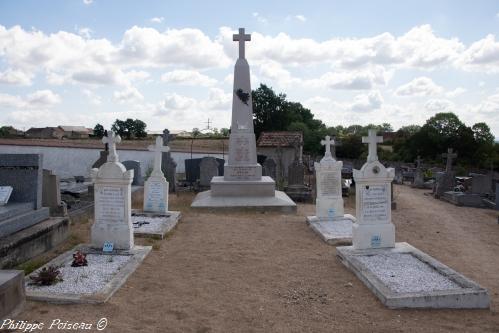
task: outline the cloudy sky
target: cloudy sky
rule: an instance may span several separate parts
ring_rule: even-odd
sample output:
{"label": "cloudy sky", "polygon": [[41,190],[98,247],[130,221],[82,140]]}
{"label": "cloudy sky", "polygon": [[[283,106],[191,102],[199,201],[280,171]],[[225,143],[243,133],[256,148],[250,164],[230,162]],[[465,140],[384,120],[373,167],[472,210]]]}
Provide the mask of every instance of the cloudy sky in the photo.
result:
{"label": "cloudy sky", "polygon": [[396,129],[403,125],[420,124],[437,112],[454,111],[468,126],[483,120],[490,125],[495,136],[499,138],[499,1],[467,1],[417,0],[409,4],[405,1],[270,1],[139,1],[105,0],[0,1],[0,124],[11,124],[20,128],[51,125],[83,125],[92,127],[98,122],[108,126],[117,118],[138,118],[147,122],[149,130],[205,128],[208,117],[216,128],[229,127],[234,63],[237,57],[237,43],[232,42],[232,35],[240,26],[253,36],[245,51],[251,68],[253,89],[261,82],[303,104],[328,126],[390,122]]}

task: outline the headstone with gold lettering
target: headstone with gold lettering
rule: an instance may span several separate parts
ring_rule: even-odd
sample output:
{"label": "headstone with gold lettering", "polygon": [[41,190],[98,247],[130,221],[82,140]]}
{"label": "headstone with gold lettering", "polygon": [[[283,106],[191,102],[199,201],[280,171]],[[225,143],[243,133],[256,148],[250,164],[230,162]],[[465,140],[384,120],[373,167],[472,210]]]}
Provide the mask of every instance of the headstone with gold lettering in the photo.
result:
{"label": "headstone with gold lettering", "polygon": [[360,170],[354,170],[353,175],[356,185],[356,223],[353,224],[353,248],[358,249],[380,248],[395,247],[395,230],[394,226],[391,222],[391,183],[396,173],[393,168],[386,168],[378,161],[377,150],[377,143],[382,142],[382,137],[376,136],[375,130],[369,130],[369,135],[362,138],[363,143],[369,143],[369,150],[367,161]]}
{"label": "headstone with gold lettering", "polygon": [[94,201],[95,199],[94,218],[95,221],[91,229],[91,242],[94,247],[101,249],[105,243],[112,243],[114,249],[121,250],[128,250],[134,247],[134,241],[132,224],[131,219],[131,184],[133,180],[134,170],[126,170],[125,166],[119,162],[118,156],[116,152],[116,143],[121,143],[121,138],[110,131],[108,137],[103,137],[103,142],[109,144],[109,153],[107,157],[107,161],[99,168],[92,169],[91,174],[94,184]]}

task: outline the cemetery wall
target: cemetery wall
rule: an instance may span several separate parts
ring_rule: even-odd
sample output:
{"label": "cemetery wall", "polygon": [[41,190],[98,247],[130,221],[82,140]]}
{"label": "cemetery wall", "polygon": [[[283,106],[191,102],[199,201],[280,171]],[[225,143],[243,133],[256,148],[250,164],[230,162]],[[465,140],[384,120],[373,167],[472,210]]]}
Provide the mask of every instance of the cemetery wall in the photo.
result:
{"label": "cemetery wall", "polygon": [[[43,154],[43,169],[52,170],[54,174],[58,175],[62,178],[68,178],[79,175],[89,176],[92,164],[99,158],[99,151],[102,149],[55,147],[28,146],[4,145],[0,145],[0,153],[4,154],[8,153],[19,154]],[[141,150],[120,150],[118,145],[117,149],[120,161],[131,160],[140,160],[143,177],[148,169],[152,168],[154,161],[154,153],[149,151]],[[191,152],[176,152],[174,151],[170,154],[177,164],[177,173],[185,173],[184,160],[191,158]],[[223,154],[193,153],[192,158],[201,158],[205,156],[212,156],[218,158],[223,158]],[[226,160],[228,155],[225,155]]]}

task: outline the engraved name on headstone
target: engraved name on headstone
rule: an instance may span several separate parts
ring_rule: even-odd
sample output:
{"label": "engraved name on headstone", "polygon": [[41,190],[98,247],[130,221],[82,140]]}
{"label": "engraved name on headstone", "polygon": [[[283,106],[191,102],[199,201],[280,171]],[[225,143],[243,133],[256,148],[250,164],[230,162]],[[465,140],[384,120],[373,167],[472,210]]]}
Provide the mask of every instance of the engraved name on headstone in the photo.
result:
{"label": "engraved name on headstone", "polygon": [[371,185],[363,187],[362,196],[363,204],[363,208],[362,212],[363,216],[363,221],[369,223],[369,222],[378,223],[381,221],[387,221],[388,219],[390,206],[389,205],[390,201],[388,195],[388,187],[387,183],[382,185]]}
{"label": "engraved name on headstone", "polygon": [[341,176],[338,171],[332,171],[330,172],[323,172],[319,174],[320,191],[319,196],[341,196]]}
{"label": "engraved name on headstone", "polygon": [[165,191],[164,190],[164,185],[161,181],[157,181],[151,180],[149,183],[148,191],[146,193],[146,206],[148,210],[153,210],[154,208],[158,209],[163,209],[166,201],[164,195]]}
{"label": "engraved name on headstone", "polygon": [[100,221],[120,223],[125,221],[125,196],[124,189],[119,187],[100,186],[95,189],[95,200],[96,204],[95,213],[95,218],[97,222]]}

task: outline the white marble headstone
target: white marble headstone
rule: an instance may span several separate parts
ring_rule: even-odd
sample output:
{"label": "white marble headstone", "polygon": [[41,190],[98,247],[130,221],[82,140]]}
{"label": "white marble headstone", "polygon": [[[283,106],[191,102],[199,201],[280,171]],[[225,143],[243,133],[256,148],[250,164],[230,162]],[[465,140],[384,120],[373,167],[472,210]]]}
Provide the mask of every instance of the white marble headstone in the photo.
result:
{"label": "white marble headstone", "polygon": [[169,184],[163,174],[161,166],[162,160],[162,153],[170,150],[168,146],[164,146],[162,138],[159,135],[156,139],[155,145],[149,145],[148,150],[154,152],[155,156],[153,170],[150,177],[146,181],[144,185],[144,192],[143,209],[145,212],[166,213],[168,210],[168,200]]}
{"label": "white marble headstone", "polygon": [[94,184],[94,194],[95,208],[94,206],[95,221],[91,229],[91,243],[95,248],[102,249],[105,243],[113,243],[113,249],[128,250],[134,247],[133,228],[131,218],[131,184],[133,180],[134,170],[127,171],[123,164],[119,162],[115,144],[120,142],[120,137],[111,132],[106,140],[110,145],[110,153],[108,156],[108,161],[102,165],[99,169],[92,169],[91,174]]}
{"label": "white marble headstone", "polygon": [[366,162],[360,170],[354,170],[353,174],[356,185],[356,210],[357,220],[353,227],[353,236],[352,241],[354,249],[364,249],[390,247],[395,247],[395,230],[394,226],[391,222],[391,183],[395,175],[394,169],[390,168],[385,168],[378,160],[376,144],[382,141],[382,137],[377,137],[375,130],[369,130],[369,137],[363,137],[363,142],[369,144],[369,154]]}
{"label": "white marble headstone", "polygon": [[2,206],[8,203],[10,196],[13,190],[13,187],[11,186],[0,186],[0,206]]}

